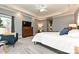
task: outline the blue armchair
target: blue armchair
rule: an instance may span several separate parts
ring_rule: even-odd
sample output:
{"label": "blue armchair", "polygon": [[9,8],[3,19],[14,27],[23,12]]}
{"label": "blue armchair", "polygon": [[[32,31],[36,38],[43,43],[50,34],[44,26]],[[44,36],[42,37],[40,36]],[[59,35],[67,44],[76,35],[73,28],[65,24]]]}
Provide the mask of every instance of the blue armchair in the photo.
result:
{"label": "blue armchair", "polygon": [[7,43],[5,44],[9,45],[13,45],[17,42],[15,41],[18,41],[18,33],[16,33],[16,36],[12,35],[0,35],[1,36],[1,40],[0,41],[6,41]]}

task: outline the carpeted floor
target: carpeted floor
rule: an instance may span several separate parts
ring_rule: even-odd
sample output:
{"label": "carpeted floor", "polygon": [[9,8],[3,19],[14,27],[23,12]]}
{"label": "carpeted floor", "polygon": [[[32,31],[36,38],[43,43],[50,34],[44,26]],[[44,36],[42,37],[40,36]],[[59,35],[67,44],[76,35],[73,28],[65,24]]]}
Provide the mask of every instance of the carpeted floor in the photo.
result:
{"label": "carpeted floor", "polygon": [[18,40],[18,41],[15,45],[15,47],[11,46],[8,47],[8,52],[6,53],[11,54],[56,54],[56,53],[49,49],[44,47],[45,46],[42,46],[38,44],[34,45],[32,41],[31,41],[33,37],[26,37],[28,38],[23,38]]}

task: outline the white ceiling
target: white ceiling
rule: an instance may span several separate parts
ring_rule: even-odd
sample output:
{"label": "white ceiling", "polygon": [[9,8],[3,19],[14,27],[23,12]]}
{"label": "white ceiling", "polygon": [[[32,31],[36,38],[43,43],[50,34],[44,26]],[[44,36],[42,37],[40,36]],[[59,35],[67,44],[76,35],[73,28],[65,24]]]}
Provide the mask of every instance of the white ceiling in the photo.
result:
{"label": "white ceiling", "polygon": [[9,5],[3,5],[6,6],[8,8],[14,9],[27,13],[36,17],[43,18],[43,17],[47,17],[53,15],[51,16],[56,15],[68,12],[69,13],[70,12],[74,12],[78,9],[79,5],[75,5],[63,4],[49,4],[45,5],[47,6],[46,10],[47,8],[47,11],[41,12],[39,11],[39,7],[36,7],[40,4],[13,4]]}
{"label": "white ceiling", "polygon": [[30,12],[36,15],[41,17],[52,14],[52,13],[56,13],[64,10],[68,8],[68,5],[47,5],[47,11],[43,12],[40,12],[38,8],[40,8],[36,6],[36,3],[35,5],[33,4],[27,5],[29,4],[25,5],[24,4],[22,5],[14,5],[17,7],[21,8]]}

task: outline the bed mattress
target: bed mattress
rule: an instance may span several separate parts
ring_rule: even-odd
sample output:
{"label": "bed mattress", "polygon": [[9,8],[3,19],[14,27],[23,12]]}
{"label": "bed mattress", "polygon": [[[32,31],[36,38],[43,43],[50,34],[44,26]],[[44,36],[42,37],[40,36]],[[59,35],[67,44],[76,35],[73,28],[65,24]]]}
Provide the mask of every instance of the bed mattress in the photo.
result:
{"label": "bed mattress", "polygon": [[69,53],[74,53],[74,48],[79,45],[79,39],[74,37],[71,37],[67,35],[61,35],[60,37],[59,32],[41,32],[43,33],[39,33],[35,35],[32,41],[33,42],[39,42],[45,45],[49,46],[53,48],[55,48],[61,51]]}

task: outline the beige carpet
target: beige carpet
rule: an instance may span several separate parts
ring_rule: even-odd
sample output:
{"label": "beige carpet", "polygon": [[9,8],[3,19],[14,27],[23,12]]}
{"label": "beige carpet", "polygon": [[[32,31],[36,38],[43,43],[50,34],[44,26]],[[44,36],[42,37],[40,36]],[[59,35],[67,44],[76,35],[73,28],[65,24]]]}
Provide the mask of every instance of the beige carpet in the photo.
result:
{"label": "beige carpet", "polygon": [[28,38],[23,38],[18,40],[18,41],[15,45],[15,47],[11,46],[8,47],[8,54],[56,54],[56,53],[52,51],[47,48],[45,48],[45,47],[38,44],[34,45],[32,42],[32,38],[34,37],[26,37]]}

